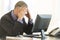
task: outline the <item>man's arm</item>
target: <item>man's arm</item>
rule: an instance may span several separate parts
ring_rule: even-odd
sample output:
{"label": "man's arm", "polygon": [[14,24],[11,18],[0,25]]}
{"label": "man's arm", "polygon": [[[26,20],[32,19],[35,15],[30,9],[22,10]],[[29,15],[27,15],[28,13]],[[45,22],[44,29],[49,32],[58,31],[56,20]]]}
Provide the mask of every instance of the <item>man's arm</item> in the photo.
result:
{"label": "man's arm", "polygon": [[32,19],[30,20],[28,20],[28,25],[26,29],[25,30],[26,33],[28,34],[32,34],[32,30],[33,24]]}
{"label": "man's arm", "polygon": [[28,31],[24,31],[28,34],[32,34],[32,30],[33,24],[30,13],[29,12],[28,10],[27,13],[28,14],[25,14],[28,19],[28,25],[26,30]]}

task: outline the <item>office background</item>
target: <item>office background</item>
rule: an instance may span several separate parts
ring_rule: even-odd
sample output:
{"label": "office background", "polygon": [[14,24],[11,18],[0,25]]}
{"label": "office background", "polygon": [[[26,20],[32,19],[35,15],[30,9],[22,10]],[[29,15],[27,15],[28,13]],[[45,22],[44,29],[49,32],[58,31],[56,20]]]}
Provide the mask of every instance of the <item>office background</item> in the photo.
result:
{"label": "office background", "polygon": [[[52,15],[52,18],[47,32],[48,33],[52,30],[57,27],[60,27],[60,0],[21,0],[23,1],[25,1],[28,5],[29,10],[31,14],[33,21],[34,23],[35,21],[37,13],[38,14],[48,14]],[[10,11],[14,9],[14,6],[16,2],[20,1],[20,0],[0,0],[0,18],[5,14]],[[26,21],[27,21],[27,20],[26,19]]]}

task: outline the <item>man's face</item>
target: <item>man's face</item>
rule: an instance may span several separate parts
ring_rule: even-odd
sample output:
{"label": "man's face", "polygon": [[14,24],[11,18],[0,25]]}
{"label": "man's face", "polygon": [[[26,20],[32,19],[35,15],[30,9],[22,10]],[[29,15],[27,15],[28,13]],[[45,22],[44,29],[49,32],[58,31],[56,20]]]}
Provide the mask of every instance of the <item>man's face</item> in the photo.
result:
{"label": "man's face", "polygon": [[28,13],[27,12],[28,8],[26,7],[19,7],[18,12],[18,14],[22,14],[21,13],[24,15]]}

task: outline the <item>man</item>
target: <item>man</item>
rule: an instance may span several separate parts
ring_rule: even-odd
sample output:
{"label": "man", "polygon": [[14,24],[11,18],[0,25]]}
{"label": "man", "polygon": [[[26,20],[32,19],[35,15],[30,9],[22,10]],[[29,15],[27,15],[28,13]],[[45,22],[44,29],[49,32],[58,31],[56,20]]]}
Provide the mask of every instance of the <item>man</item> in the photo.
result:
{"label": "man", "polygon": [[[3,35],[13,36],[22,35],[23,35],[23,31],[24,32],[28,34],[32,34],[31,30],[33,26],[32,20],[28,10],[28,7],[26,3],[22,1],[20,1],[16,3],[14,10],[13,10],[6,14],[1,18],[1,26],[4,30],[4,34]],[[25,15],[28,19],[28,23],[27,25],[24,19],[24,17]]]}

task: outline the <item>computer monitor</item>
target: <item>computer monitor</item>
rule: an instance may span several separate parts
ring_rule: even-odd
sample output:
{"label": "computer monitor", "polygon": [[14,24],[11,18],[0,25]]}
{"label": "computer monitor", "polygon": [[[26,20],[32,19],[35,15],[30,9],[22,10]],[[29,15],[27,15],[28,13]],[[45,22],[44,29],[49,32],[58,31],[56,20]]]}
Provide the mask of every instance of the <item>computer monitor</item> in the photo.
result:
{"label": "computer monitor", "polygon": [[49,25],[51,17],[51,15],[37,15],[35,22],[35,24],[32,29],[32,32],[39,32],[43,29],[45,31],[46,31]]}

